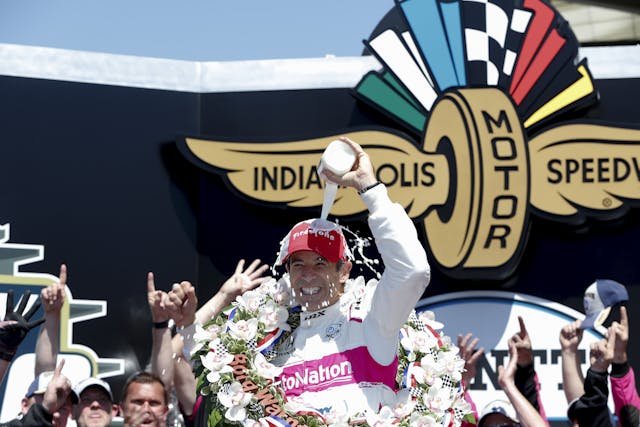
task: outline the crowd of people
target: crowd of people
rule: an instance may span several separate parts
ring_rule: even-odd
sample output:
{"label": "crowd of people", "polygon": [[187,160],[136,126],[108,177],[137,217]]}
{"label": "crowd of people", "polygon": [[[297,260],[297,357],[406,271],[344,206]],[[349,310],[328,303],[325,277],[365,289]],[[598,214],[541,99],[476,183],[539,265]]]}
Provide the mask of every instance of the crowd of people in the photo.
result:
{"label": "crowd of people", "polygon": [[[285,376],[295,377],[303,370],[324,369],[332,363],[348,364],[349,368],[339,381],[321,377],[319,382],[285,389],[285,396],[301,399],[319,411],[341,411],[363,417],[393,399],[398,361],[398,333],[430,282],[430,267],[413,223],[401,206],[389,199],[385,186],[377,181],[369,157],[358,143],[342,138],[357,153],[353,169],[342,176],[323,170],[324,178],[356,190],[369,211],[368,223],[385,267],[381,277],[370,282],[357,300],[345,298],[345,285],[349,280],[352,266],[348,245],[339,227],[325,220],[310,220],[296,224],[282,242],[279,263],[286,269],[289,287],[295,301],[301,306],[300,323],[286,346],[281,346],[273,361]],[[42,290],[39,302],[25,312],[26,296],[14,310],[12,293],[8,296],[6,314],[0,325],[0,376],[2,380],[22,340],[33,329],[40,327],[36,347],[35,378],[22,400],[19,417],[0,426],[65,426],[71,417],[78,426],[108,426],[119,416],[126,427],[165,426],[168,422],[171,395],[177,400],[179,414],[187,425],[206,426],[209,421],[192,367],[196,328],[205,324],[240,296],[262,284],[268,267],[257,260],[247,265],[240,260],[235,271],[214,296],[200,306],[192,283],[182,282],[165,291],[156,288],[153,272],[147,275],[148,304],[153,325],[151,360],[148,370],[134,374],[126,382],[117,403],[109,384],[100,378],[86,378],[73,385],[62,373],[64,358],[58,361],[60,312],[65,300],[66,266],[61,266],[58,282]],[[562,356],[562,373],[569,421],[580,426],[638,426],[639,401],[633,372],[627,357],[629,334],[626,288],[612,280],[598,280],[585,291],[586,318],[566,325],[559,333]],[[458,336],[457,346],[464,365],[462,380],[464,396],[475,414],[475,423],[478,427],[543,426],[549,425],[542,403],[531,342],[524,320],[520,318],[520,328],[509,341],[509,361],[498,370],[498,382],[505,396],[477,411],[469,386],[476,373],[476,365],[484,350],[472,333]],[[605,322],[607,336],[590,347],[590,367],[583,378],[578,349],[584,330]],[[615,405],[615,419],[607,404],[610,391]],[[31,320],[41,303],[45,318]],[[423,419],[414,425],[428,426]]]}

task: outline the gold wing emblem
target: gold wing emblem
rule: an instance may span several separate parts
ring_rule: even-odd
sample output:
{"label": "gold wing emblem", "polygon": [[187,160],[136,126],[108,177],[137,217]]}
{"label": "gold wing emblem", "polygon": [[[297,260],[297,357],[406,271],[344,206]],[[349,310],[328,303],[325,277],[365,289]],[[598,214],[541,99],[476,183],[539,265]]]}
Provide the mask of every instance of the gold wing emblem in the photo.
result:
{"label": "gold wing emblem", "polygon": [[[332,140],[344,135],[360,143],[370,156],[379,177],[388,186],[391,198],[405,207],[413,217],[423,214],[431,205],[444,203],[448,190],[448,166],[444,156],[425,153],[419,150],[412,142],[398,135],[382,131],[367,130],[296,141],[271,143],[231,142],[190,138],[185,138],[186,147],[199,160],[214,168],[219,174],[224,175],[232,187],[247,197],[270,203],[284,203],[292,207],[318,207],[322,206],[323,184],[317,174],[317,166],[323,151]],[[344,197],[346,189],[340,188],[330,214],[341,216],[353,215],[365,211],[365,205],[356,197]]]}
{"label": "gold wing emblem", "polygon": [[531,167],[531,205],[542,213],[563,217],[574,216],[580,217],[607,214],[629,206],[629,201],[640,201],[640,130],[619,127],[590,124],[559,125],[534,137],[529,143]]}

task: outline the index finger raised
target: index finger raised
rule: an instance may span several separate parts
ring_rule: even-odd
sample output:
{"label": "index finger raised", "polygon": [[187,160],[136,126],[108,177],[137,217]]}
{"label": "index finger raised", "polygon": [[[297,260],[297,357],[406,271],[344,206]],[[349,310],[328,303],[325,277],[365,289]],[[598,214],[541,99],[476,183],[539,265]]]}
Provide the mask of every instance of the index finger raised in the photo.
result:
{"label": "index finger raised", "polygon": [[61,286],[62,287],[66,286],[67,280],[67,268],[65,264],[61,264],[60,269],[59,278],[59,282]]}
{"label": "index finger raised", "polygon": [[626,308],[625,306],[620,306],[620,324],[625,330],[628,329],[628,318]]}
{"label": "index finger raised", "polygon": [[154,274],[152,272],[148,272],[147,281],[147,290],[149,293],[154,292],[155,292]]}
{"label": "index finger raised", "polygon": [[59,362],[54,371],[54,376],[56,377],[60,376],[65,363],[65,359],[63,358],[61,358]]}
{"label": "index finger raised", "polygon": [[518,318],[520,329],[520,334],[522,337],[527,336],[527,330],[523,319],[522,316],[518,316]]}

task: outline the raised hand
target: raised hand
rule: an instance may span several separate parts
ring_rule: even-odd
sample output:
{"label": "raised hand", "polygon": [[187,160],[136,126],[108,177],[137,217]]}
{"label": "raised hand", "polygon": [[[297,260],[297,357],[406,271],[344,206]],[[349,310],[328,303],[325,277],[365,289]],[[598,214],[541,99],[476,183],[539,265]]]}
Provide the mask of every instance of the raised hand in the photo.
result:
{"label": "raised hand", "polygon": [[61,359],[55,370],[51,379],[44,393],[42,404],[45,408],[48,411],[56,417],[56,413],[65,403],[67,398],[71,392],[71,383],[61,372],[65,363],[65,359]]}
{"label": "raised hand", "polygon": [[590,357],[591,369],[597,372],[606,372],[613,360],[616,334],[612,327],[609,327],[606,338],[603,338],[597,342],[591,344],[590,351]]}
{"label": "raised hand", "polygon": [[560,338],[561,350],[569,350],[574,352],[577,352],[578,347],[582,339],[583,334],[583,330],[580,329],[581,321],[577,320],[564,326],[561,330],[559,340]]}
{"label": "raised hand", "polygon": [[241,259],[237,265],[234,274],[226,280],[224,284],[221,287],[219,292],[223,293],[227,298],[229,303],[235,299],[235,297],[258,286],[271,277],[261,275],[270,267],[266,264],[260,265],[260,260],[256,259],[243,271],[245,260]]}
{"label": "raised hand", "polygon": [[512,342],[516,348],[518,357],[517,364],[521,366],[528,366],[532,364],[534,360],[533,359],[532,345],[522,317],[518,316],[520,331],[512,336],[509,341],[509,345],[510,347]]}
{"label": "raised hand", "polygon": [[610,328],[615,335],[613,363],[621,364],[627,362],[627,348],[629,336],[629,327],[626,306],[620,306],[620,322],[613,322]]}
{"label": "raised hand", "polygon": [[40,296],[45,314],[46,315],[59,313],[64,303],[65,297],[65,291],[67,279],[67,269],[65,264],[62,264],[60,268],[59,281],[54,283],[46,288],[42,289]]}
{"label": "raised hand", "polygon": [[350,171],[341,176],[334,173],[328,170],[323,170],[322,174],[331,181],[343,186],[355,188],[357,190],[361,190],[377,182],[369,155],[363,149],[359,144],[346,137],[340,137],[339,139],[347,144],[352,148],[356,155],[356,162]]}
{"label": "raised hand", "polygon": [[168,297],[165,303],[165,306],[170,316],[175,322],[177,326],[189,326],[195,322],[195,315],[197,308],[198,301],[195,293],[195,289],[189,281],[184,281],[179,284],[174,284],[171,291],[168,293]]}
{"label": "raised hand", "polygon": [[152,272],[149,272],[147,279],[147,292],[148,302],[152,317],[153,322],[163,322],[169,319],[170,315],[169,311],[164,304],[168,301],[168,294],[165,292],[160,290],[156,290],[154,280],[154,276]]}
{"label": "raised hand", "polygon": [[19,305],[14,312],[14,297],[13,290],[9,290],[7,295],[6,312],[4,320],[0,322],[0,352],[5,353],[1,356],[5,360],[10,360],[15,354],[19,345],[24,339],[29,331],[38,326],[44,322],[44,318],[32,321],[29,321],[40,306],[39,300],[27,312],[23,314],[27,303],[30,297],[31,292],[27,290],[23,295]]}
{"label": "raised hand", "polygon": [[457,343],[460,350],[460,356],[465,362],[465,370],[462,375],[463,382],[465,389],[468,389],[470,382],[476,375],[476,366],[479,359],[484,352],[483,346],[476,350],[476,347],[479,341],[478,337],[472,338],[472,333],[468,333],[463,337],[462,335],[458,335]]}
{"label": "raised hand", "polygon": [[510,357],[509,361],[506,366],[502,366],[502,365],[498,367],[498,382],[503,389],[515,384],[515,375],[519,358],[519,350],[516,343],[510,340],[509,343],[509,351]]}

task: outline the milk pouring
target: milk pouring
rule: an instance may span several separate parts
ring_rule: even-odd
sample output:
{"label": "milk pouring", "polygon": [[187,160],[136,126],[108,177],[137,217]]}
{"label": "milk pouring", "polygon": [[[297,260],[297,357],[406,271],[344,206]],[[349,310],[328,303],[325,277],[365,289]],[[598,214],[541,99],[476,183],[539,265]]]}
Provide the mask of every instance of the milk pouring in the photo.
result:
{"label": "milk pouring", "polygon": [[[341,176],[350,171],[356,159],[356,154],[348,144],[340,140],[334,140],[328,145],[323,154],[318,167],[319,174],[324,170],[328,170],[337,175]],[[337,192],[338,185],[330,181],[326,180],[325,185],[321,217],[323,219],[327,219],[330,210],[335,200]]]}

